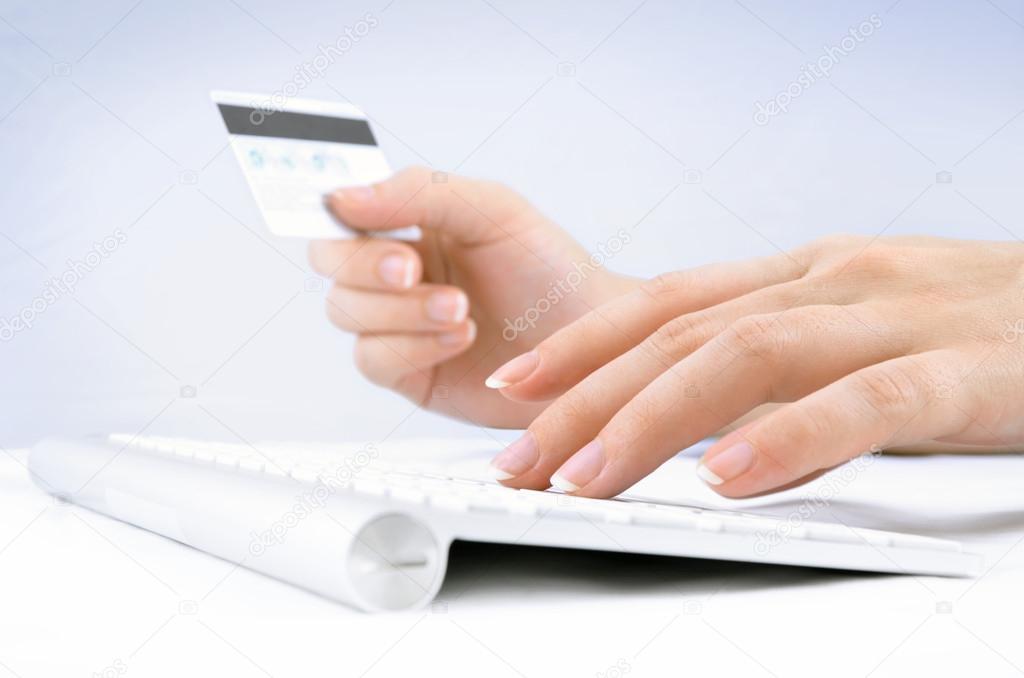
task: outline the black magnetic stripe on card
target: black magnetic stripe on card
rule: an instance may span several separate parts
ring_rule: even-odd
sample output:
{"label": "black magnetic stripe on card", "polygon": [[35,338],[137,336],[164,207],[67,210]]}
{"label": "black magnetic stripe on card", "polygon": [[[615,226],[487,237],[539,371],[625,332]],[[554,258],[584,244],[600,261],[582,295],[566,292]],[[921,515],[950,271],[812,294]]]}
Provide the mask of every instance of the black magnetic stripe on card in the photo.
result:
{"label": "black magnetic stripe on card", "polygon": [[367,121],[363,120],[289,111],[268,110],[225,104],[217,104],[229,133],[254,136],[333,142],[377,146],[376,141]]}

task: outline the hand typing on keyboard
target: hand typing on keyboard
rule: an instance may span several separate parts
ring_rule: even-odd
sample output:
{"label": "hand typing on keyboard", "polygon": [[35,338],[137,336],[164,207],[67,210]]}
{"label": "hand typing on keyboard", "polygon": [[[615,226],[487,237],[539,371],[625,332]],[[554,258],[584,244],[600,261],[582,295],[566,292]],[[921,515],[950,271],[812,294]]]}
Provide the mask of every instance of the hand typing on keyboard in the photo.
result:
{"label": "hand typing on keyboard", "polygon": [[327,198],[328,208],[345,224],[373,233],[418,224],[425,234],[421,243],[369,238],[343,241],[315,241],[310,247],[310,259],[315,270],[334,281],[325,306],[330,320],[343,330],[357,333],[356,358],[359,368],[370,379],[432,409],[488,426],[524,428],[544,406],[536,403],[512,403],[484,386],[485,377],[500,365],[588,311],[636,286],[636,281],[610,273],[601,266],[611,251],[618,251],[631,237],[624,231],[589,253],[517,194],[502,185],[412,167],[375,186],[342,190]]}
{"label": "hand typing on keyboard", "polygon": [[584,316],[497,371],[503,393],[516,402],[553,402],[493,464],[503,481],[512,487],[541,488],[551,484],[587,497],[608,497],[625,490],[676,453],[768,403],[786,403],[731,432],[706,452],[697,474],[722,495],[740,497],[775,490],[807,479],[870,450],[941,444],[951,451],[1020,450],[1024,440],[1019,394],[1024,375],[1020,344],[1024,334],[1024,248],[1018,243],[989,243],[918,237],[876,238],[845,236],[822,239],[793,251],[751,261],[720,264],[662,276]]}

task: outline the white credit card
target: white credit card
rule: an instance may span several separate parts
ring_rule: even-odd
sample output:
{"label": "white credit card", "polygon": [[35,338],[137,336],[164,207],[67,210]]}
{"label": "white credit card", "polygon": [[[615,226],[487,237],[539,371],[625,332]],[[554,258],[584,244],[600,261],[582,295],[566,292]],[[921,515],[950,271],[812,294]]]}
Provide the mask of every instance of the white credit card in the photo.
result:
{"label": "white credit card", "polygon": [[[276,235],[314,239],[351,238],[356,232],[341,225],[324,207],[324,196],[339,188],[378,182],[390,176],[391,170],[363,113],[353,105],[292,98],[280,105],[272,104],[270,96],[235,92],[213,91],[211,95],[228,130],[230,143],[269,230]],[[388,237],[419,239],[419,228],[412,227],[386,231]]]}

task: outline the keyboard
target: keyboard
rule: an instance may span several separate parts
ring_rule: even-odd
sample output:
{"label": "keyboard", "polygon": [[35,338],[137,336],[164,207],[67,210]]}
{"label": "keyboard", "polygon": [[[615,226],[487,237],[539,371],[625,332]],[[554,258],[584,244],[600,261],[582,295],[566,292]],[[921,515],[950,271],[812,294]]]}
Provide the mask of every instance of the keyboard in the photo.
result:
{"label": "keyboard", "polygon": [[486,450],[496,447],[489,441],[419,440],[380,444],[234,443],[124,434],[78,438],[43,439],[29,453],[29,468],[36,485],[55,496],[178,541],[250,569],[367,611],[407,610],[429,604],[441,586],[452,540],[530,545],[909,574],[963,576],[979,573],[983,560],[954,541],[820,522],[792,521],[750,513],[662,503],[628,495],[603,500],[575,497],[554,491],[515,490],[488,479]]}

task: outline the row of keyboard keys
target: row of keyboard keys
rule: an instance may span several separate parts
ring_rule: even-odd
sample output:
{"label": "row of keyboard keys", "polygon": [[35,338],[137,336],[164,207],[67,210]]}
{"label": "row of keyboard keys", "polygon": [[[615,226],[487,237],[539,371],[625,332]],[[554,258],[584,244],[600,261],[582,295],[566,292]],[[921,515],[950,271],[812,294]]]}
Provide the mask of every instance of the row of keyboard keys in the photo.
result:
{"label": "row of keyboard keys", "polygon": [[412,505],[429,505],[439,510],[458,512],[501,512],[535,517],[581,519],[591,522],[741,534],[758,534],[776,541],[799,539],[856,544],[864,542],[876,547],[934,548],[959,551],[959,544],[945,540],[850,527],[841,524],[795,521],[730,511],[720,511],[643,501],[594,499],[547,491],[519,490],[486,481],[449,475],[442,466],[428,463],[400,463],[380,458],[378,450],[364,447],[272,443],[253,446],[244,444],[113,433],[108,439],[111,444],[210,465],[225,471],[240,471],[290,479],[305,484],[322,483],[335,489],[344,489],[369,497],[388,498]]}

